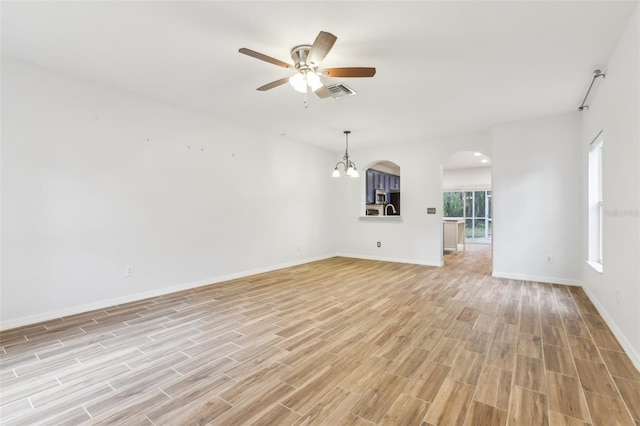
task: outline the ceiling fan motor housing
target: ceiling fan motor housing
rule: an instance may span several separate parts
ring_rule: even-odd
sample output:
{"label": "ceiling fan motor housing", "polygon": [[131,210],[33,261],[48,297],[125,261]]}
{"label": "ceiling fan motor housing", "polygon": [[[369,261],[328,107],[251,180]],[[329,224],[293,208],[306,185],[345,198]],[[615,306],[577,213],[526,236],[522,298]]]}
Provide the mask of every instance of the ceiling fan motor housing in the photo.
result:
{"label": "ceiling fan motor housing", "polygon": [[301,45],[294,47],[291,51],[291,57],[294,63],[296,69],[300,71],[307,71],[312,70],[313,72],[317,68],[317,64],[307,63],[308,59],[309,53],[312,47],[311,45]]}

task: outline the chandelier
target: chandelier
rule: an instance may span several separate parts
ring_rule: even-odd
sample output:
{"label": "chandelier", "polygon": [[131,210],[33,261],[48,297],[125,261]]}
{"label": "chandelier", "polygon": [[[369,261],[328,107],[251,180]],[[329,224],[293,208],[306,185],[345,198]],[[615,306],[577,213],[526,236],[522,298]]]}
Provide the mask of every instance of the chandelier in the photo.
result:
{"label": "chandelier", "polygon": [[333,172],[332,177],[340,177],[340,171],[338,166],[342,165],[347,176],[355,178],[360,177],[355,164],[349,159],[348,148],[348,137],[351,132],[350,130],[345,130],[344,132],[346,139],[346,146],[345,153],[343,159],[344,161],[337,162]]}

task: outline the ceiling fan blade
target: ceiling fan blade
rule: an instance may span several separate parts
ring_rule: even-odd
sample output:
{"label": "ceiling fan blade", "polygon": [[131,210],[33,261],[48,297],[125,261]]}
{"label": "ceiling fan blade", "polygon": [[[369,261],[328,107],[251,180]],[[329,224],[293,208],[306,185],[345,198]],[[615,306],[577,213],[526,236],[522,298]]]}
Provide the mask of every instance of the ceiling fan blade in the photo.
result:
{"label": "ceiling fan blade", "polygon": [[293,68],[293,66],[289,64],[279,60],[260,53],[246,48],[240,48],[238,52],[252,57],[258,59],[286,68]]}
{"label": "ceiling fan blade", "polygon": [[330,33],[322,31],[320,31],[311,48],[309,52],[308,62],[316,65],[317,66],[319,65],[329,52],[335,43],[337,39],[337,37]]}
{"label": "ceiling fan blade", "polygon": [[288,82],[290,77],[287,77],[280,79],[264,85],[256,89],[256,90],[261,91],[265,91],[279,86]]}
{"label": "ceiling fan blade", "polygon": [[321,87],[314,91],[314,92],[318,97],[322,99],[326,98],[331,97],[331,93],[328,88],[324,85],[321,86]]}
{"label": "ceiling fan blade", "polygon": [[329,68],[322,70],[322,75],[330,77],[372,77],[376,74],[376,69],[372,67],[348,67],[346,68]]}

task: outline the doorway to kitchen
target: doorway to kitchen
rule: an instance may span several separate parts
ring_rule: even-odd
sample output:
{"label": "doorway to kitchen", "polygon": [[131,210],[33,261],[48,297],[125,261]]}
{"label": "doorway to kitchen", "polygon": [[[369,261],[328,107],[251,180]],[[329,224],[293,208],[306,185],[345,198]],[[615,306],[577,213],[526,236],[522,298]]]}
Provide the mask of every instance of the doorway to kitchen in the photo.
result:
{"label": "doorway to kitchen", "polygon": [[[481,152],[463,151],[452,155],[443,165],[443,254],[454,253],[476,247],[483,246],[492,251],[493,229],[493,194],[491,184],[491,161],[489,157]],[[452,256],[443,256],[444,263]]]}

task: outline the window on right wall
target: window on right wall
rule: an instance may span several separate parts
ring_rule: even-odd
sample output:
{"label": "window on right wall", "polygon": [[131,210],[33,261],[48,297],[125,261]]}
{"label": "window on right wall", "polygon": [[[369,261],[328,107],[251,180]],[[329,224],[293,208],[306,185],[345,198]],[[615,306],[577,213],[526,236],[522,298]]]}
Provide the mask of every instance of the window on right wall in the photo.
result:
{"label": "window on right wall", "polygon": [[603,203],[602,167],[603,161],[603,140],[601,132],[592,143],[590,147],[588,166],[588,263],[597,271],[602,272],[603,264],[603,218],[604,214]]}

